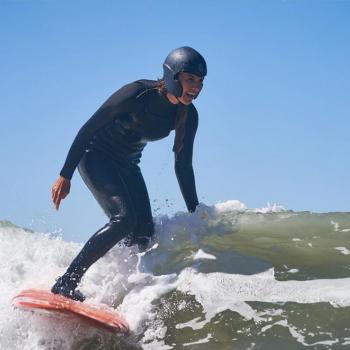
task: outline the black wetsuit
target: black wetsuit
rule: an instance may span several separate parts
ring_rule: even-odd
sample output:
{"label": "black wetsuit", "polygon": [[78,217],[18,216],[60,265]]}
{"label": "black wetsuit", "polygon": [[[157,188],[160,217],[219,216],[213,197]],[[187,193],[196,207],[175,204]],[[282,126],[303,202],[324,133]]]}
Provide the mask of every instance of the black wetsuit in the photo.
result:
{"label": "black wetsuit", "polygon": [[[65,290],[60,290],[58,284],[63,286],[68,284],[70,289],[74,289],[87,269],[119,241],[126,237],[128,244],[137,244],[141,247],[145,248],[154,231],[152,214],[147,191],[139,166],[142,151],[148,141],[154,141],[166,137],[175,127],[176,118],[180,115],[181,104],[173,105],[157,87],[157,81],[145,80],[139,80],[123,87],[112,95],[83,126],[78,133],[70,149],[60,175],[70,180],[77,165],[84,181],[109,218],[109,222],[91,237],[69,267],[66,273],[54,286],[53,291],[64,294]],[[198,113],[192,104],[187,107],[187,116],[183,130],[182,144],[179,151],[175,153],[175,169],[178,181],[187,207],[190,212],[194,211],[198,203],[192,166],[192,157],[193,143],[198,124]]]}

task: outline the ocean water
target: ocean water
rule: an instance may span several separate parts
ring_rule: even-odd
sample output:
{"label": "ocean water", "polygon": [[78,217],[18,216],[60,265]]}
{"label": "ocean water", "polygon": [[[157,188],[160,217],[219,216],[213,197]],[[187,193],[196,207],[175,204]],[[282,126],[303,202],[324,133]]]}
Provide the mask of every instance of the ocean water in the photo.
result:
{"label": "ocean water", "polygon": [[266,208],[251,210],[238,201],[229,201],[209,207],[202,205],[194,214],[178,213],[171,217],[161,216],[156,217],[156,236],[151,248],[141,255],[136,248],[115,247],[86,273],[79,289],[87,296],[87,302],[109,304],[125,317],[131,328],[130,336],[112,334],[73,318],[22,311],[12,307],[11,299],[23,289],[35,287],[49,289],[57,276],[62,274],[83,245],[64,241],[62,237],[25,230],[7,221],[0,221],[0,349],[20,350],[39,349],[231,349],[271,350],[326,349],[350,349],[350,213],[317,213],[288,211],[281,207],[270,205]]}

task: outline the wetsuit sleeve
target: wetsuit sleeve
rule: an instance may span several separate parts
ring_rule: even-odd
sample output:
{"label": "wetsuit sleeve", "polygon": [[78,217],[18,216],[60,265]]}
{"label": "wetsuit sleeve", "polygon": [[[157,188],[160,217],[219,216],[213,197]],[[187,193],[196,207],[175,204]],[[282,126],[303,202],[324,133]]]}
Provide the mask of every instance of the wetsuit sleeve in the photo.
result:
{"label": "wetsuit sleeve", "polygon": [[85,151],[88,147],[89,143],[97,131],[113,120],[117,118],[118,114],[120,114],[137,110],[139,102],[136,97],[144,90],[143,85],[137,82],[134,82],[123,87],[116,92],[110,97],[107,100],[80,129],[73,142],[68,153],[66,160],[62,169],[60,175],[68,179],[71,179],[74,172]]}
{"label": "wetsuit sleeve", "polygon": [[194,106],[192,105],[188,112],[189,114],[187,118],[186,130],[183,143],[184,142],[183,146],[181,150],[177,155],[175,153],[175,170],[179,185],[186,204],[187,208],[189,212],[194,212],[198,203],[194,174],[192,164],[193,146],[194,140],[198,125],[198,114]]}

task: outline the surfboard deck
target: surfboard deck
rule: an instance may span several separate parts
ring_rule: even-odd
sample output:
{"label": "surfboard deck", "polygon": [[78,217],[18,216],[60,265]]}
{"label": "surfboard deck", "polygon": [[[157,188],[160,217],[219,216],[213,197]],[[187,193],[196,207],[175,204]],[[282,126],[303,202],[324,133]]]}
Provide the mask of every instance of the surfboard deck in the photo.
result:
{"label": "surfboard deck", "polygon": [[21,309],[34,311],[45,310],[51,312],[59,312],[82,317],[88,321],[114,332],[125,333],[129,333],[129,327],[125,319],[117,313],[114,309],[102,304],[98,305],[94,305],[83,302],[75,301],[60,295],[54,294],[49,291],[37,289],[28,289],[22,291],[12,299],[12,304],[16,307]]}

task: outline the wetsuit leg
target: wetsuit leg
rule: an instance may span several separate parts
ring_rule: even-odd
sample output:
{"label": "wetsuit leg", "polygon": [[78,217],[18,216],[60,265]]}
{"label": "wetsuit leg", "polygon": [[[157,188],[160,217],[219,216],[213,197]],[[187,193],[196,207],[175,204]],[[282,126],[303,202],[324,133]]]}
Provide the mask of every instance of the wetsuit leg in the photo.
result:
{"label": "wetsuit leg", "polygon": [[[104,255],[118,242],[125,237],[130,235],[138,225],[137,222],[137,213],[134,206],[133,200],[137,199],[139,195],[130,196],[129,189],[139,189],[142,177],[140,171],[136,169],[127,173],[118,168],[115,164],[103,155],[96,151],[86,152],[79,165],[79,171],[84,181],[102,208],[109,218],[109,222],[92,236],[87,242],[68,268],[64,276],[62,276],[66,289],[74,290],[84,274],[91,265]],[[64,294],[65,291],[58,290],[58,293]],[[55,285],[53,291],[57,291],[57,286]],[[143,197],[143,205],[147,204]],[[143,218],[144,214],[139,217]]]}
{"label": "wetsuit leg", "polygon": [[150,202],[146,186],[141,172],[132,172],[125,180],[136,213],[137,219],[137,224],[130,236],[128,238],[126,244],[129,245],[137,244],[140,251],[146,250],[152,237],[154,233],[154,226],[153,219]]}

